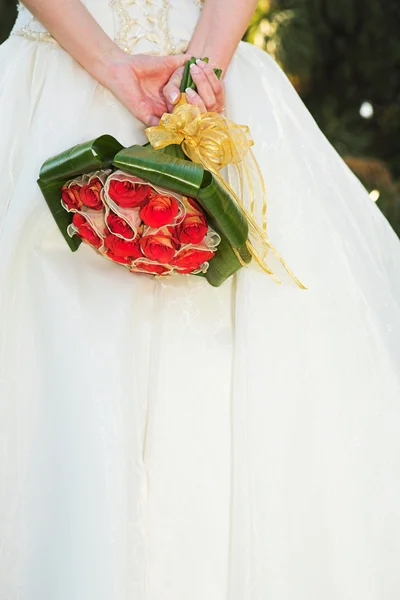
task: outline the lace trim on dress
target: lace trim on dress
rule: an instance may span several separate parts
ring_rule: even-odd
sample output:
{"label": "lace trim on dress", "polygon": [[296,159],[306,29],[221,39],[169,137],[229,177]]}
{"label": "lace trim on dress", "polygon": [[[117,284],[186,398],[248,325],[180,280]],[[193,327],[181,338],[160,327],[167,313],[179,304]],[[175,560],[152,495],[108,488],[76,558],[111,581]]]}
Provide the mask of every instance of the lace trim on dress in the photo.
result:
{"label": "lace trim on dress", "polygon": [[[135,53],[137,44],[143,39],[155,45],[154,50],[150,50],[145,53],[165,55],[185,52],[189,44],[189,39],[174,39],[170,32],[169,21],[169,13],[172,7],[168,0],[131,0],[109,0],[109,5],[117,15],[119,25],[114,40],[123,50],[130,54]],[[12,31],[12,35],[22,36],[32,40],[58,43],[47,30],[39,30],[42,26],[32,15],[26,25]],[[30,11],[19,1],[18,12]],[[190,0],[197,6],[203,7],[203,0]],[[138,16],[131,16],[130,11],[132,7],[137,9]]]}
{"label": "lace trim on dress", "polygon": [[56,43],[56,40],[47,32],[38,32],[30,28],[33,18],[27,25],[13,32],[12,31],[12,35],[22,36],[34,41],[43,41]]}
{"label": "lace trim on dress", "polygon": [[[56,43],[56,40],[52,37],[50,33],[43,29],[38,31],[37,27],[41,27],[40,23],[35,19],[32,15],[29,20],[25,26],[19,28],[12,31],[11,34],[12,35],[22,36],[34,41],[40,41],[51,42]],[[18,2],[18,13],[29,12],[25,6],[20,2]]]}

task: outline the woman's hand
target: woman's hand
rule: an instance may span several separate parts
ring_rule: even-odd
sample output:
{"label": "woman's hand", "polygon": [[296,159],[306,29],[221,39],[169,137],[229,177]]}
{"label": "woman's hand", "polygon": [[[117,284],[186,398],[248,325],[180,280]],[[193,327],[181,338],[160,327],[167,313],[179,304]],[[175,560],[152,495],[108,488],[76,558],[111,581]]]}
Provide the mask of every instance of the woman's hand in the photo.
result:
{"label": "woman's hand", "polygon": [[184,55],[163,57],[144,55],[131,56],[125,53],[105,32],[98,24],[92,15],[80,0],[67,0],[55,2],[54,0],[24,0],[24,4],[44,27],[48,30],[63,48],[91,75],[104,86],[108,88],[137,118],[147,125],[158,124],[160,116],[167,111],[167,106],[162,90],[176,69],[183,65],[189,57]]}
{"label": "woman's hand", "polygon": [[[198,106],[201,112],[222,112],[225,108],[225,98],[224,85],[217,77],[211,65],[200,60],[195,64],[191,65],[190,69],[192,78],[197,87],[197,93],[191,89],[186,89],[186,96],[189,103]],[[170,112],[180,96],[179,88],[181,83],[183,72],[183,67],[179,67],[173,74],[163,91],[164,97],[168,104],[168,108]]]}
{"label": "woman's hand", "polygon": [[121,103],[125,105],[131,113],[148,126],[157,125],[162,114],[168,111],[168,106],[162,90],[174,74],[189,58],[185,55],[163,57],[140,54],[131,56],[123,52],[112,64],[108,66],[101,78],[101,83],[111,91]]}

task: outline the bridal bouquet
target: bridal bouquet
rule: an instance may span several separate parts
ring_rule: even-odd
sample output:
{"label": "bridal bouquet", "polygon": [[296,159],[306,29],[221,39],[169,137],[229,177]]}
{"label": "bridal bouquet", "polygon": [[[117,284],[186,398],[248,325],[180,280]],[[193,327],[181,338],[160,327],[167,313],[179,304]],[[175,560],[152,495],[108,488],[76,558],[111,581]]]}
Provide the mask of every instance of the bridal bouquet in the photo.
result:
{"label": "bridal bouquet", "polygon": [[104,257],[118,263],[133,272],[165,277],[172,275],[194,274],[205,277],[211,285],[218,286],[251,259],[246,247],[248,227],[241,210],[229,192],[223,188],[217,178],[201,165],[154,149],[150,145],[125,148],[111,136],[105,135],[74,147],[46,161],[42,167],[38,183],[59,228],[72,251],[76,251],[84,241]]}
{"label": "bridal bouquet", "polygon": [[[272,251],[299,286],[303,288],[269,241],[266,231],[266,209],[264,184],[259,167],[251,150],[252,143],[248,128],[234,123],[217,113],[200,114],[198,107],[188,104],[183,93],[181,99],[171,114],[164,114],[158,126],[146,129],[149,144],[125,148],[113,137],[106,135],[75,146],[47,160],[41,168],[38,183],[59,228],[72,251],[76,251],[82,242],[88,244],[104,257],[136,273],[144,273],[151,276],[192,275],[205,277],[211,285],[218,286],[253,260],[263,271],[277,279],[264,259],[268,251]],[[181,90],[191,86],[189,65],[194,59],[186,65]],[[226,167],[235,169],[230,178],[238,182],[235,190],[222,173]]]}
{"label": "bridal bouquet", "polygon": [[67,230],[68,235],[77,237],[97,250],[104,256],[115,262],[123,265],[133,272],[165,276],[173,273],[188,274],[197,274],[206,272],[221,240],[220,236],[210,227],[205,214],[198,203],[193,199],[154,185],[121,170],[106,169],[72,179],[63,185],[61,192],[61,204],[66,211],[73,214],[72,221]]}

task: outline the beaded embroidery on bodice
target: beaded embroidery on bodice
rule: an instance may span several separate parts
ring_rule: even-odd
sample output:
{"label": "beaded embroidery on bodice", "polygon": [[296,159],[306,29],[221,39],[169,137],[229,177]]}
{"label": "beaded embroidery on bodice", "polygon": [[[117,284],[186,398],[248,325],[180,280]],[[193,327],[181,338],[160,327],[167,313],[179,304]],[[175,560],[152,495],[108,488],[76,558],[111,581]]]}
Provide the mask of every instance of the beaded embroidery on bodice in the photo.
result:
{"label": "beaded embroidery on bodice", "polygon": [[[177,1],[172,0],[104,0],[104,4],[100,6],[104,15],[105,23],[104,29],[124,51],[131,54],[142,52],[161,55],[176,54],[186,51],[189,41],[187,33],[183,36],[176,33],[177,28],[171,26],[171,11],[178,11]],[[56,42],[49,32],[35,19],[24,5],[20,2],[18,6],[19,14],[16,25],[12,31],[12,35],[22,36],[35,41]],[[195,17],[202,4],[202,0],[177,0],[180,5],[184,4]],[[95,16],[101,0],[97,0],[98,4],[93,0],[81,0]]]}
{"label": "beaded embroidery on bodice", "polygon": [[[110,0],[110,5],[114,9],[119,20],[119,25],[115,39],[116,43],[127,52],[131,54],[135,52],[135,50],[141,39],[145,39],[152,44],[156,44],[163,54],[173,54],[181,51],[180,47],[172,40],[169,25],[169,13],[171,6],[167,0],[129,0]],[[135,17],[129,9],[133,7],[135,3]]]}
{"label": "beaded embroidery on bodice", "polygon": [[31,14],[20,1],[18,4],[18,18],[16,24],[17,25],[21,15],[25,22],[24,26],[18,27],[15,26],[10,35],[14,35],[23,36],[29,39],[39,41],[55,42],[54,38],[51,36]]}

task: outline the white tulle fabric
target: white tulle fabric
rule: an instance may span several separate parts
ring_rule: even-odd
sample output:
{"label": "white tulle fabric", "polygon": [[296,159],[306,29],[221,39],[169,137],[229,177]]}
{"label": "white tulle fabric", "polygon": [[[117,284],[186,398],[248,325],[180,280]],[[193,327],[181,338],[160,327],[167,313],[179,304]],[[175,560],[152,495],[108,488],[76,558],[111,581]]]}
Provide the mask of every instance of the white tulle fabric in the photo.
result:
{"label": "white tulle fabric", "polygon": [[[57,45],[13,35],[0,49],[0,336],[0,597],[9,600],[323,600],[398,600],[400,593],[400,243],[383,216],[322,134],[281,70],[267,54],[242,42],[227,74],[227,117],[251,127],[257,156],[267,183],[270,239],[309,289],[301,291],[287,278],[280,287],[264,274],[248,269],[216,290],[196,276],[161,281],[130,274],[84,246],[72,254],[58,230],[35,182],[42,162],[52,154],[103,133],[111,133],[125,145],[144,142],[143,126]],[[173,0],[189,37],[195,21],[184,9],[188,0]],[[90,4],[99,23],[111,15],[107,1]]]}

